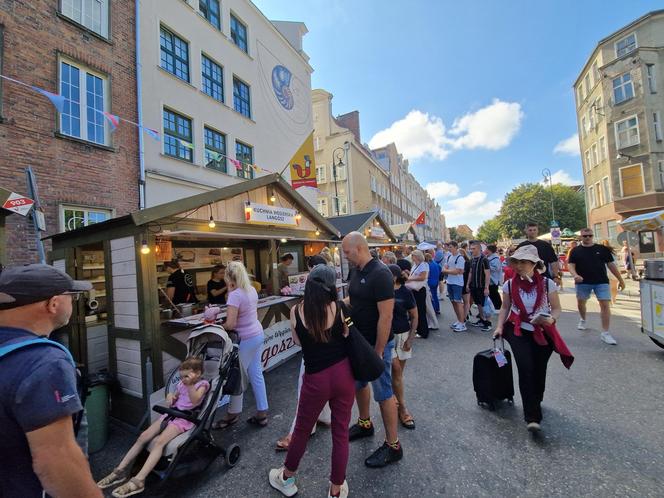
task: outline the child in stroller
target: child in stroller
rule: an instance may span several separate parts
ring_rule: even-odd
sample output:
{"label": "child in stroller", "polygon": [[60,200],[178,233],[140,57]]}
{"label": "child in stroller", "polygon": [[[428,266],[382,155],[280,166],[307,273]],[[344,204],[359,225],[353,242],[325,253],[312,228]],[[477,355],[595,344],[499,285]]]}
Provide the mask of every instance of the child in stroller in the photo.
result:
{"label": "child in stroller", "polygon": [[[123,498],[144,492],[145,486],[145,479],[158,463],[166,446],[170,441],[193,427],[194,423],[188,420],[167,415],[163,415],[159,419],[152,423],[139,437],[116,468],[112,472],[97,483],[102,490],[117,485],[121,485],[112,492],[112,497]],[[195,357],[188,357],[180,366],[178,370],[181,378],[175,393],[169,393],[166,398],[167,403],[176,410],[186,411],[194,409],[201,404],[210,386],[207,380],[202,379],[203,371],[203,360]],[[149,455],[142,468],[135,477],[130,478],[131,467],[134,461],[154,439]]]}

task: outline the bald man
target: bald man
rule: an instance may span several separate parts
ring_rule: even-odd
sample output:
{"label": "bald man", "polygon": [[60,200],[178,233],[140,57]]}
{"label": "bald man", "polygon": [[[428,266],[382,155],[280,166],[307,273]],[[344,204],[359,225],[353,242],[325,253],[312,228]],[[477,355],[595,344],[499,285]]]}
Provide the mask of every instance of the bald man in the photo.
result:
{"label": "bald man", "polygon": [[[394,337],[391,330],[394,302],[394,288],[392,274],[388,267],[372,257],[365,238],[360,232],[351,232],[342,240],[342,248],[344,255],[356,268],[350,277],[349,288],[349,295],[353,321],[360,332],[384,360],[385,368],[383,373],[372,385],[374,400],[379,403],[386,436],[384,444],[365,460],[365,466],[379,468],[400,460],[404,455],[398,438],[397,425],[398,418],[396,401],[392,389],[391,373],[392,353],[394,346]],[[349,429],[349,440],[374,436],[374,428],[370,416],[370,392],[367,382],[356,382],[356,397],[359,413],[359,420]]]}

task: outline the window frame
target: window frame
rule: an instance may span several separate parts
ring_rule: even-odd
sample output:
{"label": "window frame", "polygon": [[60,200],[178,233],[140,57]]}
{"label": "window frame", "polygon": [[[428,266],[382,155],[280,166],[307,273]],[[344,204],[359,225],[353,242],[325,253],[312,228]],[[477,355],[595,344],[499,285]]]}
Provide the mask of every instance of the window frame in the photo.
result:
{"label": "window frame", "polygon": [[[253,146],[239,140],[235,140],[235,159],[240,162],[241,169],[236,169],[236,176],[240,178],[247,179],[255,179],[255,173],[253,169],[249,165],[253,165],[254,157],[254,151]],[[249,149],[251,156],[251,161],[244,161],[238,157],[238,147],[243,147]],[[242,152],[243,155],[246,152]]]}
{"label": "window frame", "polygon": [[[100,31],[96,31],[92,26],[85,24],[85,0],[80,0],[81,4],[81,20],[79,21],[72,16],[65,12],[65,0],[59,0],[58,5],[58,13],[68,20],[90,32],[106,40],[111,40],[111,16],[110,14],[111,0],[97,0],[102,4],[101,7]],[[76,2],[78,0],[71,0],[72,2]]]}
{"label": "window frame", "polygon": [[[221,103],[225,103],[224,73],[224,67],[215,60],[204,52],[201,52],[201,91],[206,95]],[[205,62],[208,61],[211,65],[211,71],[218,67],[220,74],[220,80],[216,81],[212,80],[211,76],[205,74]],[[220,98],[218,98],[214,95],[206,90],[206,82],[213,86],[216,84],[219,86]],[[214,88],[212,88],[212,92],[214,92]]]}
{"label": "window frame", "polygon": [[655,139],[656,141],[660,142],[664,139],[663,134],[661,116],[659,111],[654,111],[652,114],[653,124],[653,128]]}
{"label": "window frame", "polygon": [[[617,149],[619,150],[635,146],[640,144],[640,139],[639,122],[638,115],[634,114],[618,121],[614,122],[614,127],[615,141]],[[618,126],[622,123],[629,121],[636,118],[636,123],[635,127],[637,132],[637,140],[634,144],[630,142],[628,145],[622,145],[619,138],[620,131],[618,130]],[[633,127],[629,127],[626,131],[630,130]]]}
{"label": "window frame", "polygon": [[590,148],[593,161],[593,166],[595,167],[599,165],[600,161],[598,150],[597,142],[596,142],[592,144]]}
{"label": "window frame", "polygon": [[[206,168],[228,174],[227,149],[227,135],[205,124],[203,128],[204,160],[204,164]],[[223,144],[221,148],[208,144],[208,133],[215,134],[220,136]],[[208,150],[222,155],[221,160],[210,159],[208,162],[207,154]],[[213,162],[217,164],[215,167],[208,165]]]}
{"label": "window frame", "polygon": [[[643,165],[642,163],[633,164],[624,166],[618,168],[620,184],[620,188],[621,198],[632,197],[638,195],[642,195],[646,192]],[[624,192],[623,179],[623,170],[629,168],[638,167],[640,168],[642,188],[642,193],[632,194],[625,196]]]}
{"label": "window frame", "polygon": [[596,197],[594,187],[595,186],[591,184],[588,188],[588,193],[590,205],[590,208],[593,209],[597,207],[596,204]]}
{"label": "window frame", "polygon": [[[633,79],[630,71],[626,71],[626,72],[619,75],[612,79],[612,93],[614,104],[615,105],[621,104],[630,100],[635,97],[635,92]],[[616,89],[620,89],[623,94],[623,98],[619,101],[616,97]],[[626,90],[627,86],[631,87],[631,96],[628,97]],[[616,80],[622,80],[619,86],[615,85]],[[625,83],[624,79],[627,75],[629,77],[629,81]]]}
{"label": "window frame", "polygon": [[[230,34],[231,40],[235,46],[237,46],[239,49],[248,54],[249,53],[248,34],[248,25],[239,17],[233,12],[231,12],[229,24],[230,28]],[[238,32],[234,25],[234,24],[240,26],[244,31],[244,38],[238,36]],[[243,43],[244,47],[240,44]]]}
{"label": "window frame", "polygon": [[[248,119],[252,119],[251,98],[251,86],[246,82],[234,74],[233,77],[233,109],[238,113],[243,116],[247,117]],[[243,85],[247,88],[247,92],[248,96],[246,102],[236,91],[236,83]],[[240,105],[240,109],[238,109],[237,100],[239,100],[241,104],[246,104],[248,110],[246,115],[243,111],[242,105]]]}
{"label": "window frame", "polygon": [[601,183],[602,182],[598,181],[594,183],[596,199],[597,201],[597,207],[601,207],[604,203],[602,188]]}
{"label": "window frame", "polygon": [[[221,16],[222,18],[220,0],[199,0],[199,6],[198,10],[201,16],[205,19],[217,30],[221,31],[222,27],[222,23]],[[210,12],[209,5],[213,1],[217,7],[217,13],[216,13],[218,25],[213,22],[209,17],[205,14]],[[202,8],[203,4],[205,7],[205,12]]]}
{"label": "window frame", "polygon": [[[607,220],[606,222],[607,230],[607,234],[606,238],[608,239],[610,243],[615,243],[617,240],[618,230],[618,221],[616,220]],[[614,229],[612,231],[611,229],[612,225]]]}
{"label": "window frame", "polygon": [[[193,128],[194,123],[193,118],[178,112],[168,107],[164,106],[162,109],[162,132],[164,145],[163,154],[168,157],[188,162],[193,164],[195,147],[193,139],[194,139]],[[165,125],[165,113],[172,113],[175,117],[175,131],[169,130],[168,131]],[[177,130],[179,126],[178,122],[178,118],[189,123],[190,136],[180,134]],[[177,142],[175,155],[167,152],[167,137],[174,138]],[[192,148],[185,147],[180,141],[181,140],[191,144]],[[189,158],[180,154],[180,150],[188,151]]]}
{"label": "window frame", "polygon": [[[79,73],[79,98],[78,102],[79,110],[78,118],[80,135],[65,132],[63,125],[63,116],[66,114],[58,112],[58,133],[66,137],[84,141],[91,144],[110,147],[111,145],[111,139],[110,126],[102,112],[110,112],[110,99],[111,95],[110,76],[90,68],[86,65],[68,57],[58,56],[58,92],[64,96],[62,75],[63,73],[63,64],[66,64],[77,69]],[[88,83],[87,78],[88,74],[102,80],[103,99],[101,115],[99,121],[103,127],[104,141],[100,142],[91,139],[88,135],[88,113],[89,109],[88,102]],[[71,110],[71,98],[65,98],[65,107],[69,104]],[[93,112],[100,112],[94,107]],[[94,125],[99,126],[99,122]]]}
{"label": "window frame", "polygon": [[598,222],[593,224],[593,232],[595,240],[599,240],[603,238],[602,229],[603,229],[602,222]]}
{"label": "window frame", "polygon": [[655,67],[655,63],[645,63],[646,71],[646,77],[650,94],[657,94],[657,85]]}
{"label": "window frame", "polygon": [[584,151],[585,169],[586,172],[590,172],[592,168],[592,164],[591,153],[590,149],[587,149]]}
{"label": "window frame", "polygon": [[[68,232],[69,231],[77,229],[75,227],[70,230],[66,229],[65,212],[68,211],[82,211],[86,214],[84,220],[87,220],[89,214],[94,213],[107,214],[108,216],[107,220],[102,220],[105,221],[112,219],[115,215],[115,210],[111,208],[98,207],[69,204],[59,204],[58,209],[58,216],[60,233]],[[90,225],[84,221],[83,227]]]}
{"label": "window frame", "polygon": [[[633,32],[619,39],[614,42],[614,52],[616,58],[620,58],[632,52],[638,48],[638,41],[636,32]],[[619,52],[618,44],[633,36],[634,38],[634,44],[633,48],[622,53]]]}
{"label": "window frame", "polygon": [[[163,24],[160,24],[159,35],[159,46],[160,48],[159,67],[170,74],[187,83],[191,83],[191,70],[190,65],[191,61],[190,50],[190,43]],[[180,41],[186,45],[186,61],[176,54],[176,41]],[[167,33],[172,38],[171,42],[173,47],[172,51],[165,49],[162,44],[163,32]],[[168,56],[170,54],[173,59],[173,72],[164,66],[163,54],[165,51]],[[185,66],[187,71],[186,78],[184,78],[178,74],[178,69],[177,62],[183,64],[186,62]]]}
{"label": "window frame", "polygon": [[604,176],[601,180],[601,185],[604,201],[607,204],[613,202],[613,198],[611,188],[611,184],[609,176]]}
{"label": "window frame", "polygon": [[[319,197],[317,203],[317,209],[320,214],[324,217],[329,217],[329,205],[327,197]],[[324,210],[325,212],[320,208],[324,206]]]}
{"label": "window frame", "polygon": [[605,136],[601,136],[598,141],[598,145],[600,157],[600,162],[602,162],[606,160],[608,156],[608,152],[606,148],[606,138]]}
{"label": "window frame", "polygon": [[[316,165],[316,176],[317,182],[318,184],[322,184],[327,183],[327,167],[324,163],[320,165]],[[322,171],[322,175],[320,174]]]}
{"label": "window frame", "polygon": [[587,118],[584,114],[581,118],[582,137],[584,137],[585,138],[588,134]]}

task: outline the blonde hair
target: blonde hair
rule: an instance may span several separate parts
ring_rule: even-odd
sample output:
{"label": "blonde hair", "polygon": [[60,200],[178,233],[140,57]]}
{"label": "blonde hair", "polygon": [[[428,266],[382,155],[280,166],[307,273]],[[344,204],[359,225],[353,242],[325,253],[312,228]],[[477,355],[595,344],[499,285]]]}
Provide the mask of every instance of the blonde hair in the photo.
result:
{"label": "blonde hair", "polygon": [[423,252],[420,250],[415,250],[411,252],[411,257],[416,258],[421,262],[424,262],[425,260]]}
{"label": "blonde hair", "polygon": [[228,263],[226,270],[225,277],[231,282],[238,288],[248,291],[253,288],[246,269],[242,262],[237,261],[233,261]]}

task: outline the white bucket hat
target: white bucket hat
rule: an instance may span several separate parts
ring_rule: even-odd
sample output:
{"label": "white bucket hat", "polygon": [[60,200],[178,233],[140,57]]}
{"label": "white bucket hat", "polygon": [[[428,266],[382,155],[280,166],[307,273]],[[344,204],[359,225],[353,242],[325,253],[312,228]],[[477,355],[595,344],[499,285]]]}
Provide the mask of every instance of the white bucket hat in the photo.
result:
{"label": "white bucket hat", "polygon": [[528,244],[519,248],[510,256],[509,260],[511,261],[521,260],[525,260],[533,262],[535,264],[543,262],[539,257],[537,249],[533,244]]}

